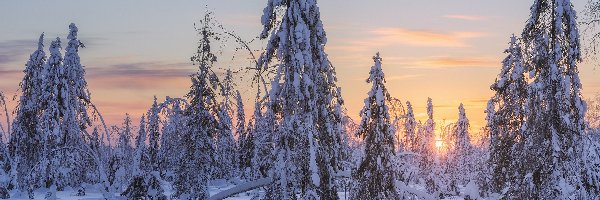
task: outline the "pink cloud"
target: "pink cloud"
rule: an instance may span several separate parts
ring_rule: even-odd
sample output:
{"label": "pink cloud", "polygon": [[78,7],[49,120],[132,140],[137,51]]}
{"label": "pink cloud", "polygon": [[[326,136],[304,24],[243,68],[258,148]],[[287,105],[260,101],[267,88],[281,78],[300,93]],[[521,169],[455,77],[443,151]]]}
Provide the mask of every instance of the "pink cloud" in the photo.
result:
{"label": "pink cloud", "polygon": [[487,20],[487,17],[483,16],[467,15],[447,15],[443,18],[454,19],[468,21],[482,21]]}

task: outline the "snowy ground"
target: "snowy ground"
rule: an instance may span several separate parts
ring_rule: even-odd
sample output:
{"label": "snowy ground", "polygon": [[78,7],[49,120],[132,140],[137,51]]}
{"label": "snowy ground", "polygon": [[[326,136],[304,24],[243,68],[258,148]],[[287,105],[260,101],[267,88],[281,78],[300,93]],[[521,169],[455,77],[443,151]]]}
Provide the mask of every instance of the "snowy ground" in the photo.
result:
{"label": "snowy ground", "polygon": [[[89,185],[86,188],[86,196],[76,196],[77,191],[70,188],[66,188],[65,191],[61,191],[57,192],[57,198],[64,200],[103,200],[102,194],[98,191],[98,186]],[[209,192],[211,196],[215,195],[220,192],[230,189],[244,183],[238,180],[231,181],[217,180],[210,183],[209,188]],[[264,191],[260,189],[242,193],[226,199],[231,200],[248,200],[252,199],[257,195],[261,197],[264,195]],[[29,199],[25,193],[21,195],[15,192],[11,192],[11,199],[15,199],[24,200]],[[45,199],[46,189],[42,189],[35,192],[35,199]],[[166,196],[170,196],[173,192],[170,184],[166,183],[163,186]],[[408,188],[413,191],[421,193],[425,189],[421,186],[417,185],[410,185]],[[338,193],[341,200],[347,200],[347,192],[342,191]],[[462,194],[473,192],[467,187],[460,188]],[[464,198],[458,197],[450,197],[444,199],[455,200],[460,200]],[[125,199],[124,197],[120,197],[118,193],[115,195],[115,199]],[[432,199],[436,198],[430,197]]]}

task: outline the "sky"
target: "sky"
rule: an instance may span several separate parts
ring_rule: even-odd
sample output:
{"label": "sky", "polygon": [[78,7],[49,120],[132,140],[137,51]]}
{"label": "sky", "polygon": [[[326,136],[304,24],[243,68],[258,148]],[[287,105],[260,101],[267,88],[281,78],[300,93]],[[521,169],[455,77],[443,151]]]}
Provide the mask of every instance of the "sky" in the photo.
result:
{"label": "sky", "polygon": [[[328,39],[326,51],[337,72],[339,85],[349,114],[356,120],[370,86],[365,81],[373,63],[372,56],[377,52],[381,52],[389,93],[404,102],[409,100],[413,105],[418,120],[426,119],[426,103],[428,96],[433,99],[435,119],[441,124],[447,124],[457,120],[459,103],[464,104],[474,132],[478,132],[485,123],[484,112],[487,100],[494,94],[489,88],[499,72],[511,34],[520,34],[528,17],[532,0],[454,0],[450,1],[378,0],[322,0],[318,3]],[[118,0],[96,1],[51,1],[33,0],[29,1],[0,1],[0,91],[15,96],[27,58],[36,48],[37,39],[43,31],[46,36],[46,47],[53,38],[59,37],[65,42],[70,22],[76,23],[79,28],[79,38],[87,47],[80,50],[81,62],[85,65],[87,82],[94,102],[109,124],[120,124],[126,112],[138,119],[150,107],[154,94],[162,101],[166,96],[183,97],[191,84],[189,75],[196,71],[189,58],[194,54],[198,39],[193,24],[202,19],[207,9],[214,12],[215,18],[225,27],[251,43],[251,47],[257,51],[264,47],[266,42],[255,39],[261,32],[260,17],[267,0],[224,0],[126,1]],[[579,65],[584,98],[600,92],[600,72],[588,61]],[[244,96],[248,113],[252,108],[256,90],[247,82],[252,72],[236,73],[237,86]],[[248,67],[230,58],[224,53],[218,64],[220,69]],[[587,0],[572,0],[577,11],[581,11]]]}

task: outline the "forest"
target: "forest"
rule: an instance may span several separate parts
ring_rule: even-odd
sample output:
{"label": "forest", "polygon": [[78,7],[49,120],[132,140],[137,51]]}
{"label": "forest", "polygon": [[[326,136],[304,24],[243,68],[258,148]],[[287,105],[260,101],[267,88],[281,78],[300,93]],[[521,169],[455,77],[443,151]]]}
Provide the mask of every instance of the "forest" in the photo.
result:
{"label": "forest", "polygon": [[[259,38],[267,44],[260,50],[253,49],[248,42],[215,20],[215,13],[208,11],[194,27],[198,36],[196,52],[190,52],[191,67],[197,71],[189,76],[189,92],[183,97],[154,97],[146,113],[139,120],[125,113],[121,124],[107,124],[98,107],[94,104],[86,81],[85,58],[78,56],[86,41],[80,41],[76,23],[69,24],[66,40],[45,38],[44,32],[40,35],[37,48],[25,63],[18,93],[15,97],[0,92],[0,110],[5,120],[0,126],[0,155],[0,199],[212,199],[327,199],[600,199],[600,94],[588,99],[583,98],[578,66],[587,59],[596,62],[596,39],[600,37],[600,2],[589,1],[584,14],[578,16],[570,0],[534,0],[521,33],[506,36],[505,58],[499,61],[497,78],[486,85],[494,93],[487,102],[485,128],[473,131],[463,103],[456,108],[457,121],[441,124],[436,122],[433,98],[427,99],[427,121],[417,120],[411,102],[391,95],[386,88],[384,52],[373,52],[370,71],[363,74],[370,89],[357,119],[351,118],[347,111],[335,68],[326,54],[327,35],[316,0],[267,0],[261,19]],[[216,68],[217,63],[229,59],[220,48],[228,48],[250,62],[236,70]],[[251,87],[255,96],[243,97],[239,87]],[[244,86],[234,83],[244,75],[250,81]],[[252,98],[255,105],[244,105],[243,98]],[[11,99],[16,102],[14,110],[9,108]]]}

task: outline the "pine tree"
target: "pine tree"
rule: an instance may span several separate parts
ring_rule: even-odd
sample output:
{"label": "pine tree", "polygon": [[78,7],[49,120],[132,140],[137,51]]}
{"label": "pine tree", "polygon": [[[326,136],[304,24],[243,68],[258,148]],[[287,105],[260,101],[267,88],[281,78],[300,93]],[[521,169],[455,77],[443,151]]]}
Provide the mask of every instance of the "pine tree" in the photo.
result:
{"label": "pine tree", "polygon": [[118,134],[118,139],[115,151],[113,156],[109,164],[109,169],[111,169],[111,173],[109,173],[109,177],[113,177],[111,186],[118,191],[122,191],[129,180],[132,176],[133,171],[131,165],[133,164],[134,150],[131,144],[132,131],[131,124],[131,119],[127,112],[123,122],[123,126],[119,131],[117,128]]}
{"label": "pine tree", "polygon": [[474,176],[471,172],[474,167],[471,159],[472,153],[472,147],[469,132],[470,124],[465,112],[463,104],[461,103],[458,109],[459,113],[457,121],[452,129],[452,137],[453,144],[448,156],[448,170],[450,178],[449,182],[450,192],[454,192],[458,195],[458,185],[466,185]]}
{"label": "pine tree", "polygon": [[254,125],[253,118],[249,121],[246,127],[246,122],[244,106],[242,97],[239,91],[236,91],[237,118],[236,119],[237,123],[236,128],[236,133],[238,137],[238,167],[241,174],[242,178],[250,179],[252,177],[251,172],[251,162],[254,151],[254,146],[252,140],[253,136],[252,132],[254,131],[252,129]]}
{"label": "pine tree", "polygon": [[367,83],[371,83],[372,87],[365,101],[365,105],[360,113],[362,119],[357,134],[365,139],[365,155],[355,175],[358,182],[358,186],[353,193],[353,199],[399,199],[395,184],[396,178],[392,164],[395,156],[394,143],[394,132],[391,126],[389,113],[387,103],[391,97],[386,89],[384,74],[381,67],[381,58],[378,53],[373,58],[375,63],[372,67],[370,73]]}
{"label": "pine tree", "polygon": [[233,124],[231,116],[233,115],[233,109],[231,103],[230,96],[232,96],[233,88],[233,76],[231,71],[227,69],[226,75],[221,85],[221,95],[223,98],[223,102],[221,102],[218,111],[219,131],[215,138],[216,156],[215,160],[219,160],[215,164],[215,171],[212,178],[219,179],[229,179],[236,175],[236,161],[237,157],[235,152],[236,146],[232,130]]}
{"label": "pine tree", "polygon": [[142,166],[143,164],[148,158],[146,146],[146,138],[147,134],[146,127],[147,127],[145,114],[140,119],[139,127],[138,129],[138,133],[135,141],[135,149],[132,169],[133,167],[133,174],[136,175],[143,173],[144,169]]}
{"label": "pine tree", "polygon": [[216,56],[211,50],[211,39],[214,39],[215,34],[209,25],[211,18],[210,14],[206,14],[202,26],[198,31],[201,38],[199,44],[196,54],[191,59],[194,63],[198,65],[198,72],[192,76],[192,84],[190,92],[187,94],[190,104],[185,111],[187,122],[187,131],[182,134],[181,141],[181,155],[178,167],[175,172],[175,178],[174,182],[175,196],[184,199],[206,199],[208,196],[207,186],[209,177],[212,172],[211,166],[213,166],[214,151],[212,138],[218,134],[217,120],[213,114],[217,113],[218,105],[215,98],[216,94],[214,90],[217,86],[211,68],[217,60]]}
{"label": "pine tree", "polygon": [[259,66],[267,67],[271,63],[277,63],[277,74],[272,85],[269,103],[275,115],[281,117],[278,121],[276,139],[275,168],[273,176],[275,183],[267,193],[268,198],[294,198],[294,193],[300,193],[301,198],[315,198],[338,199],[334,174],[342,166],[339,160],[342,155],[340,135],[344,133],[341,124],[342,101],[340,89],[336,85],[336,77],[334,68],[330,63],[324,50],[327,40],[316,1],[312,0],[273,1],[269,0],[262,17],[263,31],[260,38],[269,38],[266,50],[259,60]]}
{"label": "pine tree", "polygon": [[274,154],[274,148],[273,141],[276,128],[275,122],[275,118],[270,106],[268,106],[264,115],[261,111],[261,104],[257,101],[255,104],[254,119],[255,123],[249,136],[251,139],[251,145],[254,146],[251,159],[251,173],[254,179],[269,177],[269,172],[273,166]]}
{"label": "pine tree", "polygon": [[50,55],[47,62],[44,66],[43,73],[44,78],[43,83],[44,88],[43,89],[40,102],[43,107],[39,127],[41,133],[46,133],[42,135],[44,143],[43,144],[42,157],[38,163],[40,165],[33,171],[37,173],[32,175],[32,177],[28,177],[32,182],[29,183],[28,193],[32,194],[32,189],[37,188],[32,179],[37,179],[35,182],[39,181],[39,185],[43,186],[48,188],[56,183],[56,169],[59,168],[54,161],[54,157],[49,154],[53,149],[58,148],[60,133],[61,133],[59,103],[59,71],[62,65],[61,43],[59,37],[56,40],[51,42],[49,49]]}
{"label": "pine tree", "polygon": [[440,184],[440,177],[435,175],[440,173],[435,171],[440,171],[438,164],[435,153],[435,122],[433,118],[433,106],[432,99],[428,97],[427,104],[427,112],[428,118],[425,124],[421,128],[418,135],[419,139],[419,144],[420,148],[419,152],[421,156],[419,163],[419,168],[421,171],[421,176],[426,182],[426,189],[432,193],[440,191],[443,187],[441,182]]}
{"label": "pine tree", "polygon": [[[80,62],[80,58],[78,54],[79,48],[84,46],[77,38],[78,34],[78,29],[76,25],[72,23],[69,26],[68,44],[65,50],[65,54],[63,62],[58,71],[59,73],[59,96],[59,109],[61,117],[60,124],[62,133],[58,138],[60,140],[58,146],[59,150],[58,155],[60,162],[59,166],[60,178],[56,183],[58,191],[62,190],[66,186],[77,188],[84,182],[86,171],[81,167],[84,162],[84,151],[88,149],[84,147],[83,135],[87,127],[91,126],[91,122],[87,112],[90,102],[90,96],[85,78],[85,71]],[[87,163],[82,166],[96,165],[93,163]]]}
{"label": "pine tree", "polygon": [[523,129],[524,135],[518,154],[514,159],[520,160],[520,164],[512,169],[518,178],[513,180],[507,194],[507,198],[540,198],[544,199],[571,198],[592,199],[597,197],[600,190],[597,183],[592,182],[592,176],[598,176],[598,172],[588,171],[582,160],[583,145],[582,140],[586,126],[584,118],[586,106],[581,97],[581,84],[578,74],[577,63],[581,61],[580,44],[575,12],[570,0],[536,0],[531,8],[531,16],[523,30],[522,37],[527,56],[525,61],[530,75],[530,84],[528,88],[528,99],[526,103],[526,125]]}
{"label": "pine tree", "polygon": [[490,157],[488,162],[492,168],[492,180],[490,189],[495,192],[499,192],[508,186],[509,180],[515,179],[513,172],[507,170],[513,169],[520,160],[515,160],[512,156],[518,154],[521,145],[515,147],[515,141],[523,139],[522,131],[525,121],[525,103],[527,99],[527,81],[525,77],[525,67],[523,58],[521,45],[513,34],[510,43],[509,48],[504,51],[509,54],[503,61],[502,69],[495,82],[490,88],[497,93],[489,100],[487,111],[487,129],[490,135]]}
{"label": "pine tree", "polygon": [[406,118],[405,117],[404,128],[404,143],[407,150],[411,152],[418,152],[418,146],[416,143],[416,138],[415,133],[416,135],[417,122],[415,118],[413,109],[412,105],[408,100],[406,103],[407,107]]}
{"label": "pine tree", "polygon": [[154,100],[152,105],[147,114],[148,118],[148,138],[149,144],[147,150],[149,158],[148,162],[146,166],[148,167],[150,171],[155,172],[153,171],[159,172],[159,160],[158,156],[160,140],[160,119],[159,115],[160,111],[159,105],[158,105],[156,96],[154,96]]}
{"label": "pine tree", "polygon": [[129,180],[128,185],[125,191],[120,195],[127,197],[131,199],[140,198],[145,198],[147,191],[147,185],[146,185],[143,177],[144,171],[142,168],[142,163],[147,160],[146,149],[146,144],[145,144],[147,132],[146,131],[146,122],[144,114],[140,120],[139,126],[138,133],[135,144],[136,144],[134,153],[132,170],[133,174],[132,178]]}
{"label": "pine tree", "polygon": [[159,150],[159,164],[161,175],[166,181],[172,181],[173,177],[173,173],[177,167],[178,161],[180,154],[179,149],[181,141],[181,136],[186,130],[186,119],[184,115],[184,111],[186,108],[187,102],[183,99],[167,97],[167,100],[163,103],[165,108],[167,120],[166,125],[162,127],[161,146]]}
{"label": "pine tree", "polygon": [[150,127],[150,123],[146,123],[145,116],[141,116],[136,145],[135,154],[133,160],[133,176],[129,181],[127,188],[120,195],[126,197],[129,199],[138,199],[161,200],[165,200],[167,199],[160,184],[160,175],[155,171],[151,171],[153,166],[143,166],[150,164],[149,148],[146,147],[146,136],[148,135],[147,128]]}
{"label": "pine tree", "polygon": [[17,162],[17,176],[18,180],[13,180],[16,187],[23,191],[28,187],[29,181],[38,182],[34,180],[28,180],[29,173],[44,158],[43,149],[30,147],[43,147],[45,142],[40,135],[46,134],[37,129],[41,122],[39,120],[38,115],[42,112],[41,99],[43,84],[43,70],[46,59],[45,53],[43,49],[43,44],[44,34],[42,33],[39,38],[37,50],[32,53],[25,66],[24,75],[23,79],[20,83],[20,87],[22,94],[19,99],[19,103],[16,109],[16,115],[12,125],[12,131],[9,144],[9,154],[11,158]]}

